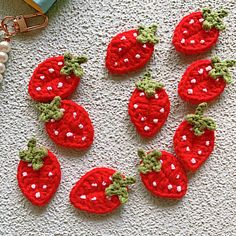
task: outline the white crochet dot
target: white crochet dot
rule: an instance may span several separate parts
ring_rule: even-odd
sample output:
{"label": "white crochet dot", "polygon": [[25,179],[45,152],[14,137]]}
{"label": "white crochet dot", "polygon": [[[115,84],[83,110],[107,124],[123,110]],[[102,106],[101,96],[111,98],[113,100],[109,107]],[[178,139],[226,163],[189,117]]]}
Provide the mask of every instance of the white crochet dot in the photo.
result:
{"label": "white crochet dot", "polygon": [[106,186],[106,182],[104,180],[102,183],[103,186]]}
{"label": "white crochet dot", "polygon": [[117,66],[119,64],[116,62],[115,61],[114,66]]}
{"label": "white crochet dot", "polygon": [[75,119],[77,117],[77,113],[75,112],[73,112],[73,118]]}
{"label": "white crochet dot", "polygon": [[138,104],[134,104],[133,108],[134,107],[136,110],[138,108]]}
{"label": "white crochet dot", "polygon": [[193,24],[194,22],[194,20],[192,18],[189,22],[189,24]]}
{"label": "white crochet dot", "polygon": [[94,197],[90,199],[93,201],[96,201],[97,199],[98,198]]}
{"label": "white crochet dot", "polygon": [[80,198],[82,199],[86,199],[86,195],[81,195]]}
{"label": "white crochet dot", "polygon": [[122,35],[121,40],[126,40],[126,38],[127,37],[123,36]]}
{"label": "white crochet dot", "polygon": [[60,109],[61,112],[65,112],[65,109],[63,108]]}
{"label": "white crochet dot", "polygon": [[152,184],[155,188],[157,185],[157,184],[154,180]]}
{"label": "white crochet dot", "polygon": [[111,177],[110,175],[109,180],[112,181],[112,176]]}
{"label": "white crochet dot", "polygon": [[186,151],[190,152],[188,151],[190,151],[190,147],[188,145],[186,148]]}
{"label": "white crochet dot", "polygon": [[216,79],[216,82],[220,81],[219,80],[219,79],[220,78]]}
{"label": "white crochet dot", "polygon": [[124,60],[125,63],[129,62],[129,60],[130,59],[126,58]]}
{"label": "white crochet dot", "polygon": [[202,151],[200,149],[198,152],[198,155],[201,155],[202,153]]}
{"label": "white crochet dot", "polygon": [[79,128],[82,129],[83,129],[84,126],[81,124],[79,124]]}
{"label": "white crochet dot", "polygon": [[41,78],[39,79],[44,80],[45,78],[45,76],[43,75],[39,77]]}
{"label": "white crochet dot", "polygon": [[27,176],[27,172],[23,172],[22,175],[22,176],[26,177]]}
{"label": "white crochet dot", "polygon": [[208,91],[207,88],[203,88],[202,90],[203,92],[207,92]]}
{"label": "white crochet dot", "polygon": [[187,92],[189,94],[193,94],[193,89],[188,89]]}
{"label": "white crochet dot", "polygon": [[212,69],[212,67],[210,66],[208,66],[204,69],[207,71],[211,71]]}
{"label": "white crochet dot", "polygon": [[186,135],[183,135],[182,138],[182,140],[186,141],[187,139]]}
{"label": "white crochet dot", "polygon": [[187,34],[188,32],[189,31],[185,30],[184,29],[183,34]]}
{"label": "white crochet dot", "polygon": [[73,133],[71,132],[67,132],[66,135],[68,137],[72,137],[73,135]]}
{"label": "white crochet dot", "polygon": [[159,98],[158,94],[155,94],[155,99],[158,99]]}
{"label": "white crochet dot", "polygon": [[194,158],[192,158],[191,161],[192,164],[196,164],[196,159]]}
{"label": "white crochet dot", "polygon": [[195,40],[190,40],[190,44],[194,44],[195,42]]}
{"label": "white crochet dot", "polygon": [[158,119],[153,119],[153,123],[157,124],[158,123]]}
{"label": "white crochet dot", "polygon": [[146,117],[141,117],[141,121],[145,121],[146,119]]}
{"label": "white crochet dot", "polygon": [[48,69],[49,73],[53,73],[55,70],[52,68],[50,68]]}
{"label": "white crochet dot", "polygon": [[173,164],[171,164],[171,169],[174,170],[175,170],[175,165]]}
{"label": "white crochet dot", "polygon": [[63,65],[63,62],[58,62],[59,67],[60,66]]}
{"label": "white crochet dot", "polygon": [[67,81],[68,80],[71,79],[71,76],[66,76]]}
{"label": "white crochet dot", "polygon": [[199,20],[200,23],[204,21],[203,17],[202,19],[201,17]]}
{"label": "white crochet dot", "polygon": [[138,60],[139,59],[141,58],[140,54],[136,54],[135,56]]}
{"label": "white crochet dot", "polygon": [[43,189],[46,189],[47,187],[47,185],[43,185]]}
{"label": "white crochet dot", "polygon": [[143,92],[142,92],[138,95],[143,96],[146,94]]}
{"label": "white crochet dot", "polygon": [[49,85],[47,88],[48,91],[51,91],[52,89],[51,85],[50,87]]}
{"label": "white crochet dot", "polygon": [[29,162],[28,167],[32,167],[32,164],[30,163]]}
{"label": "white crochet dot", "polygon": [[184,44],[185,43],[185,39],[183,37],[181,40],[181,44]]}
{"label": "white crochet dot", "polygon": [[211,145],[210,144],[210,141],[206,141],[205,144],[207,146]]}
{"label": "white crochet dot", "polygon": [[143,44],[143,48],[146,48],[147,47],[146,44]]}
{"label": "white crochet dot", "polygon": [[182,189],[181,186],[177,186],[177,191],[180,192],[181,192]]}
{"label": "white crochet dot", "polygon": [[193,84],[194,84],[196,83],[196,79],[191,79],[191,81],[189,81]]}
{"label": "white crochet dot", "polygon": [[60,133],[56,130],[55,129],[54,133],[56,136]]}
{"label": "white crochet dot", "polygon": [[151,130],[150,129],[150,127],[148,126],[144,126],[144,130],[147,131]]}
{"label": "white crochet dot", "polygon": [[53,119],[51,119],[50,122],[52,122],[52,123],[56,121]]}
{"label": "white crochet dot", "polygon": [[203,40],[200,40],[200,43],[203,44],[205,43],[205,40],[201,39]]}
{"label": "white crochet dot", "polygon": [[121,52],[122,50],[122,48],[118,48],[118,51]]}
{"label": "white crochet dot", "polygon": [[137,37],[137,33],[133,33],[133,36],[136,37]]}
{"label": "white crochet dot", "polygon": [[92,183],[91,186],[96,187],[97,187],[97,183]]}
{"label": "white crochet dot", "polygon": [[176,179],[179,179],[180,177],[180,175],[178,175],[177,174]]}
{"label": "white crochet dot", "polygon": [[36,90],[37,91],[41,91],[41,87],[37,87]]}
{"label": "white crochet dot", "polygon": [[198,70],[199,75],[200,74],[203,74],[204,70],[202,68]]}
{"label": "white crochet dot", "polygon": [[49,177],[53,176],[53,174],[54,173],[50,172],[48,174]]}
{"label": "white crochet dot", "polygon": [[164,108],[161,108],[160,111],[162,113],[164,113],[165,109],[164,111]]}
{"label": "white crochet dot", "polygon": [[108,200],[111,200],[111,197],[110,196],[106,196],[107,201]]}
{"label": "white crochet dot", "polygon": [[40,196],[40,192],[37,192],[35,195],[36,198],[40,198],[41,194]]}
{"label": "white crochet dot", "polygon": [[170,190],[174,187],[170,184],[166,187],[168,187],[168,190]]}
{"label": "white crochet dot", "polygon": [[59,82],[57,86],[58,88],[62,88],[63,87],[63,83],[61,82]]}
{"label": "white crochet dot", "polygon": [[82,141],[85,141],[86,139],[85,135],[83,138],[82,136]]}
{"label": "white crochet dot", "polygon": [[31,186],[32,189],[35,189],[36,187],[35,183],[34,185],[33,183]]}

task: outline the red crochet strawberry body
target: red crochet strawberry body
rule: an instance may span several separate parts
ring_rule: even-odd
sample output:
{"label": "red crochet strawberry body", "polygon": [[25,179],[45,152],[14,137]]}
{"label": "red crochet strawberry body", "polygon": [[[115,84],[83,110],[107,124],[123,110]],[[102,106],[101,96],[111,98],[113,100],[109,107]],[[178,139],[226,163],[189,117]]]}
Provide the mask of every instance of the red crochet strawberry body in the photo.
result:
{"label": "red crochet strawberry body", "polygon": [[70,200],[73,205],[83,211],[86,211],[90,213],[100,214],[104,214],[109,213],[113,211],[121,205],[121,203],[125,203],[128,198],[128,191],[127,184],[132,184],[136,181],[132,178],[125,178],[124,176],[112,169],[103,167],[104,168],[96,168],[86,173],[76,184],[72,189],[70,193]]}
{"label": "red crochet strawberry body", "polygon": [[52,119],[45,123],[46,130],[50,138],[58,145],[70,148],[87,149],[93,142],[94,134],[94,130],[89,115],[83,107],[70,100],[62,100],[60,107],[63,111],[63,115],[61,119],[57,120]]}
{"label": "red crochet strawberry body", "polygon": [[20,161],[18,167],[17,176],[18,184],[22,192],[31,203],[38,206],[42,206],[48,203],[56,191],[59,185],[61,178],[61,174],[60,165],[53,153],[48,150],[48,154],[43,160],[44,162],[43,167],[38,170],[33,170],[32,164],[24,161]]}
{"label": "red crochet strawberry body", "polygon": [[187,122],[188,121],[183,121],[177,129],[175,133],[173,143],[174,141],[174,149],[176,154],[181,161],[185,169],[191,171],[195,171],[200,168],[202,164],[206,161],[212,152],[214,148],[215,137],[214,132],[215,131],[209,130],[205,130],[204,134],[203,134],[199,136],[195,135],[193,129],[192,125]]}
{"label": "red crochet strawberry body", "polygon": [[[109,44],[107,49],[106,62],[106,66],[109,71],[114,74],[123,74],[134,71],[143,67],[149,60],[154,50],[154,45],[157,41],[154,35],[156,31],[156,26],[152,26],[147,28],[141,27],[137,30],[131,30],[124,32],[120,33],[113,38]],[[141,40],[138,40],[141,33],[144,32],[144,38],[141,38]],[[151,39],[150,40],[149,35],[151,35]]]}
{"label": "red crochet strawberry body", "polygon": [[156,196],[165,198],[169,198],[180,199],[186,194],[188,181],[187,178],[186,174],[177,158],[171,154],[165,151],[161,151],[161,158],[160,156],[161,167],[160,171],[153,171],[146,173],[145,174],[140,172],[141,179],[145,186],[150,192]]}
{"label": "red crochet strawberry body", "polygon": [[225,80],[222,77],[215,79],[210,76],[209,73],[213,68],[211,60],[200,60],[191,64],[187,69],[183,75],[181,81],[179,82],[178,89],[179,96],[184,100],[193,104],[198,104],[204,102],[208,102],[213,100],[216,98],[224,91],[226,84]]}
{"label": "red crochet strawberry body", "polygon": [[49,58],[44,61],[38,65],[33,74],[29,83],[28,90],[31,97],[35,100],[41,102],[48,102],[52,100],[55,96],[59,96],[62,98],[66,98],[70,96],[74,92],[78,85],[80,81],[80,77],[83,73],[82,67],[81,69],[80,64],[86,62],[87,59],[84,57],[74,57],[70,54],[66,52],[65,56],[58,56]]}
{"label": "red crochet strawberry body", "polygon": [[208,50],[216,43],[219,36],[219,32],[216,28],[212,28],[212,29],[208,31],[203,29],[202,25],[204,20],[202,13],[203,12],[194,12],[184,17],[177,26],[174,32],[173,41],[172,41],[177,51],[186,54],[196,54],[204,52]]}

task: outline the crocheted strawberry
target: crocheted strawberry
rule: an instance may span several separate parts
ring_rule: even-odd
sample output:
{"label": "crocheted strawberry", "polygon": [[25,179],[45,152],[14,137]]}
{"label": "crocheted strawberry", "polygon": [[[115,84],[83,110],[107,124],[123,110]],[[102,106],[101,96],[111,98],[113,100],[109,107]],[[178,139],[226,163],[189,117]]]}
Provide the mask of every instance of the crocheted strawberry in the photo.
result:
{"label": "crocheted strawberry", "polygon": [[136,183],[134,177],[126,178],[118,172],[112,169],[108,168],[96,168],[86,173],[84,176],[81,177],[81,178],[72,189],[70,193],[70,200],[73,205],[83,211],[98,214],[104,214],[109,213],[117,208],[122,204],[126,203],[128,199],[128,190],[127,186],[131,184]]}
{"label": "crocheted strawberry", "polygon": [[159,41],[155,35],[157,28],[156,24],[148,27],[141,26],[136,29],[120,33],[113,38],[109,44],[107,49],[106,62],[106,66],[109,71],[113,74],[124,74],[142,68],[149,60],[154,50],[154,45]]}
{"label": "crocheted strawberry", "polygon": [[202,102],[208,102],[213,100],[219,96],[224,90],[226,85],[232,82],[232,76],[228,68],[236,65],[236,60],[229,60],[221,61],[218,57],[214,57],[210,60],[199,60],[193,63],[188,67],[183,76],[179,84],[178,88],[178,92],[181,98],[186,101],[194,104],[198,104]]}
{"label": "crocheted strawberry", "polygon": [[204,8],[201,12],[194,12],[184,17],[177,26],[174,32],[173,39],[172,41],[177,51],[186,54],[196,54],[204,52],[208,50],[216,43],[219,36],[219,32],[225,29],[225,25],[223,23],[222,18],[229,14],[224,10],[220,10],[215,12],[208,8]]}
{"label": "crocheted strawberry", "polygon": [[139,170],[142,181],[147,189],[156,196],[166,198],[172,198],[177,199],[181,198],[186,194],[188,181],[186,174],[176,157],[166,151],[162,151],[154,150],[148,153],[144,152],[142,149],[138,151],[138,155],[141,159],[141,163],[138,169]]}
{"label": "crocheted strawberry", "polygon": [[31,203],[38,206],[42,206],[48,203],[56,191],[59,185],[61,178],[61,174],[60,165],[57,159],[53,153],[43,147],[36,147],[36,141],[33,137],[28,143],[28,150],[21,151],[19,154],[21,160],[18,166],[17,176],[18,184],[22,192]]}
{"label": "crocheted strawberry", "polygon": [[143,80],[136,83],[136,88],[133,93],[130,99],[128,107],[128,111],[132,122],[135,126],[137,130],[142,136],[146,137],[150,137],[156,134],[164,124],[167,118],[170,111],[170,104],[169,99],[167,94],[163,88],[164,85],[153,80],[152,80],[150,72],[145,72]]}
{"label": "crocheted strawberry", "polygon": [[204,111],[207,107],[207,103],[200,103],[197,108],[195,114],[190,114],[186,116],[185,121],[183,121],[177,129],[174,136],[174,149],[178,157],[181,161],[185,169],[191,171],[196,171],[208,158],[214,148],[214,144],[215,138],[214,131],[216,128],[216,123],[210,118],[202,116]]}
{"label": "crocheted strawberry", "polygon": [[89,147],[93,143],[94,131],[93,126],[90,119],[88,114],[85,109],[81,106],[70,100],[61,100],[59,96],[55,97],[51,103],[47,104],[43,104],[39,105],[39,109],[42,113],[41,112],[40,120],[46,122],[45,125],[46,130],[50,138],[57,144],[64,147],[73,148],[84,149]]}
{"label": "crocheted strawberry", "polygon": [[76,57],[69,53],[65,53],[65,56],[58,56],[47,59],[38,65],[33,74],[29,83],[28,90],[31,97],[35,100],[41,102],[48,102],[52,100],[55,96],[59,96],[62,98],[66,98],[72,94],[79,84],[80,78],[83,74],[83,70],[80,65],[81,64],[86,62],[87,58],[83,56],[81,57]]}

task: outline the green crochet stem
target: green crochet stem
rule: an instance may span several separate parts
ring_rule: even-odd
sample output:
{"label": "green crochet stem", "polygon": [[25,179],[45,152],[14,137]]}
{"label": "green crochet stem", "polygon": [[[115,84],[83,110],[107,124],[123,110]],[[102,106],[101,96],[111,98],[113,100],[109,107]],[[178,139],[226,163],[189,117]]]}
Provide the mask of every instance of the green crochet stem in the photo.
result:
{"label": "green crochet stem", "polygon": [[113,183],[109,185],[110,186],[105,189],[105,193],[108,197],[109,196],[117,195],[119,199],[122,204],[126,203],[128,200],[128,193],[127,186],[136,182],[135,178],[131,177],[126,177],[125,180],[119,172],[115,172],[112,177],[112,181]]}
{"label": "green crochet stem", "polygon": [[223,9],[215,12],[208,8],[204,8],[203,10],[202,8],[203,19],[204,17],[203,25],[203,29],[208,30],[212,30],[210,29],[215,28],[221,31],[225,29],[225,27],[224,23],[222,19],[226,16],[228,15],[228,13],[227,11]]}
{"label": "green crochet stem", "polygon": [[222,78],[224,79],[227,84],[229,84],[233,82],[231,71],[230,73],[229,68],[235,66],[236,64],[236,60],[227,60],[221,61],[219,57],[216,56],[211,59],[213,65],[213,69],[209,72],[209,74],[213,79]]}
{"label": "green crochet stem", "polygon": [[202,103],[200,104],[199,104],[195,112],[195,114],[190,114],[186,116],[186,121],[193,126],[194,133],[196,136],[200,136],[205,133],[205,129],[211,130],[215,130],[216,129],[216,125],[213,119],[212,119],[208,117],[203,117],[203,113],[206,109],[207,107],[207,103]]}
{"label": "green crochet stem", "polygon": [[67,75],[67,76],[72,74],[73,72],[75,76],[80,77],[84,74],[83,69],[80,65],[81,64],[87,62],[87,57],[83,56],[80,57],[74,56],[70,53],[66,52],[64,55],[64,68],[63,66],[60,72],[63,75]]}
{"label": "green crochet stem", "polygon": [[43,165],[43,159],[48,155],[48,151],[46,148],[42,147],[36,147],[36,140],[35,138],[31,138],[28,143],[28,149],[19,152],[19,156],[21,160],[30,163],[32,163],[32,166],[33,170],[39,170]]}
{"label": "green crochet stem", "polygon": [[159,42],[159,40],[155,35],[157,30],[157,26],[156,25],[152,25],[148,27],[140,26],[138,28],[138,35],[136,39],[137,39],[137,41],[143,44],[148,43],[155,44]]}
{"label": "green crochet stem", "polygon": [[62,109],[60,109],[61,98],[58,96],[56,96],[50,103],[46,104],[43,103],[38,106],[39,111],[41,111],[41,114],[39,118],[42,121],[47,122],[51,120],[51,119],[56,120],[57,120],[61,119],[64,113]]}
{"label": "green crochet stem", "polygon": [[161,170],[162,165],[160,159],[162,155],[162,154],[160,151],[156,150],[154,150],[147,154],[143,149],[139,149],[138,152],[138,156],[141,158],[142,162],[139,166],[138,169],[140,173],[146,174],[153,171],[158,172]]}
{"label": "green crochet stem", "polygon": [[142,80],[137,82],[136,85],[137,88],[145,93],[147,97],[151,97],[155,95],[156,91],[164,87],[165,86],[161,83],[157,82],[153,80],[150,72],[148,70],[147,73],[146,71]]}

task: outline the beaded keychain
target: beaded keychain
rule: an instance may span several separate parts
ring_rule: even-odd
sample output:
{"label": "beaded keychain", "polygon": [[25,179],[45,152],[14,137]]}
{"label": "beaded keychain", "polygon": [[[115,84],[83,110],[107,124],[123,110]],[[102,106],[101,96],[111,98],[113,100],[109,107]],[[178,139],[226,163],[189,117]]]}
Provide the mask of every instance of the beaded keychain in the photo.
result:
{"label": "beaded keychain", "polygon": [[[11,50],[11,47],[10,42],[12,37],[19,33],[29,32],[35,30],[45,28],[48,24],[48,17],[45,15],[41,13],[37,12],[32,14],[26,15],[22,15],[14,17],[15,16],[7,16],[0,20],[0,32],[3,33],[2,41],[0,43],[0,83],[2,83],[3,79],[3,75],[6,69],[5,63],[7,62],[9,57],[8,54]],[[39,24],[29,26],[28,21],[33,18],[35,18],[36,17],[43,17],[43,22]]]}

